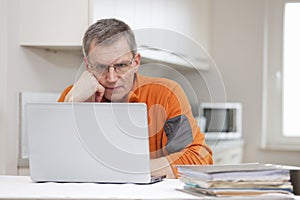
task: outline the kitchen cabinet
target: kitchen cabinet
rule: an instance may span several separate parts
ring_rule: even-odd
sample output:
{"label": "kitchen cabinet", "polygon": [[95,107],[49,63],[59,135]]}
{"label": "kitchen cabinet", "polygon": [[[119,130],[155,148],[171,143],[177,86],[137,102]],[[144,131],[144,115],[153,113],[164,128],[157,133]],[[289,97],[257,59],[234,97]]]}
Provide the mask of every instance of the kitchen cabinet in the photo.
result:
{"label": "kitchen cabinet", "polygon": [[215,164],[239,164],[243,162],[243,157],[244,141],[241,139],[237,140],[221,140],[217,141],[211,140],[206,140],[206,143],[211,147],[213,154],[214,165]]}
{"label": "kitchen cabinet", "polygon": [[[63,49],[80,49],[83,35],[88,26],[99,19],[104,18],[113,17],[123,20],[127,23],[135,30],[139,47],[143,50],[142,55],[150,60],[160,60],[166,63],[182,65],[188,65],[190,60],[194,65],[201,66],[207,69],[207,61],[208,57],[206,51],[210,51],[211,0],[113,0],[109,1],[105,0],[27,0],[21,2],[21,11],[20,42],[21,46],[34,46],[46,48]],[[153,47],[153,43],[156,51],[150,50],[149,52],[148,46]],[[160,32],[164,32],[162,37],[161,35],[155,36]],[[165,49],[164,53],[156,49]],[[157,32],[152,34],[153,30]]]}
{"label": "kitchen cabinet", "polygon": [[22,0],[20,3],[20,46],[33,46],[49,48],[61,48],[66,49],[79,48],[81,45],[81,39],[85,31],[89,24],[89,1],[85,0]]}
{"label": "kitchen cabinet", "polygon": [[130,25],[133,29],[154,28],[171,30],[184,35],[202,44],[206,49],[210,49],[210,33],[211,11],[211,0],[126,0],[128,1],[120,0],[109,1],[103,0],[91,0],[92,21],[94,22],[102,18],[114,17],[123,20]]}
{"label": "kitchen cabinet", "polygon": [[92,0],[92,21],[94,22],[102,18],[109,18],[113,17],[123,20],[130,25],[135,32],[139,50],[142,55],[144,63],[147,63],[159,60],[164,65],[171,64],[193,68],[193,66],[203,70],[209,69],[210,61],[206,51],[210,51],[211,0],[133,0],[126,1],[118,0],[108,2],[105,0]]}

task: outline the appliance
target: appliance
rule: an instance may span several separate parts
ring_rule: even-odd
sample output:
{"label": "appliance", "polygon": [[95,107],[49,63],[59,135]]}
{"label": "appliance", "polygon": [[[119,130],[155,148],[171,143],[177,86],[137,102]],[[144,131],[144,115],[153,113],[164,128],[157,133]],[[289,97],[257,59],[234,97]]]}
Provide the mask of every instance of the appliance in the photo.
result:
{"label": "appliance", "polygon": [[204,120],[204,124],[202,127],[202,132],[204,132],[207,140],[226,139],[240,139],[242,136],[242,107],[241,103],[230,103],[224,102],[226,103],[200,103],[200,113],[202,121],[198,123],[201,124]]}
{"label": "appliance", "polygon": [[150,166],[150,156],[149,151],[147,111],[146,104],[139,103],[47,103],[29,103],[25,106],[29,151],[30,175],[32,180],[36,182],[44,182],[48,181],[59,182],[91,182],[114,183],[150,183],[161,181],[164,176],[158,177],[151,177]]}

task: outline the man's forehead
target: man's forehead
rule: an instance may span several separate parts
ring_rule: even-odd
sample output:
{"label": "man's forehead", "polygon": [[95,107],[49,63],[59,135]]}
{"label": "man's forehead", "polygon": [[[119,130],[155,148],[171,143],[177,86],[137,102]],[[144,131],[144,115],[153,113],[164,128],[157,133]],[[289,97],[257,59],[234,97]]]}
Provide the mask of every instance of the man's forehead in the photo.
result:
{"label": "man's forehead", "polygon": [[116,62],[128,61],[130,58],[131,53],[126,53],[124,54],[117,52],[113,53],[110,53],[94,54],[88,56],[88,60],[92,63],[105,64],[110,64]]}
{"label": "man's forehead", "polygon": [[96,45],[97,41],[93,40],[91,43],[90,47],[89,56],[90,58],[99,57],[99,58],[104,57],[114,58],[116,59],[120,57],[124,56],[131,52],[130,48],[128,44],[128,43],[124,37],[121,37],[116,41],[109,45],[97,44]]}

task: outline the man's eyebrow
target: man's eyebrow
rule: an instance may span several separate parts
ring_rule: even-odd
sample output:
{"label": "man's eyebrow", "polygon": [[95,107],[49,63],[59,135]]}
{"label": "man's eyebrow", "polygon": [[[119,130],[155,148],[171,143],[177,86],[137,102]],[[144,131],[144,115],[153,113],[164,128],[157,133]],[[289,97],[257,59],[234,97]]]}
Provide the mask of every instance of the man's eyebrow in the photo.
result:
{"label": "man's eyebrow", "polygon": [[115,64],[125,62],[129,62],[130,60],[130,58],[123,58],[122,60],[121,58],[119,62],[117,58],[115,62],[113,60],[112,64]]}
{"label": "man's eyebrow", "polygon": [[95,63],[90,62],[90,64],[92,64],[94,66],[107,66],[117,64],[121,64],[125,62],[131,62],[127,59],[122,59],[124,60],[113,62],[112,62],[109,64],[100,63],[96,61]]}

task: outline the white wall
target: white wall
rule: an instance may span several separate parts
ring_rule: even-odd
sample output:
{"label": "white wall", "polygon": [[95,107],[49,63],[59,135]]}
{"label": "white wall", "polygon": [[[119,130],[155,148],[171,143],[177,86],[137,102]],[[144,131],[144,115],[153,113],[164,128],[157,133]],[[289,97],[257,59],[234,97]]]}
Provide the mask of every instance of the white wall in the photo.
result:
{"label": "white wall", "polygon": [[300,166],[299,152],[287,151],[273,151],[260,149],[262,132],[262,97],[263,93],[262,89],[263,83],[263,38],[264,0],[213,0],[212,33],[212,53],[214,60],[219,67],[222,74],[226,89],[228,101],[239,101],[243,103],[243,126],[245,142],[244,162],[261,162],[285,164],[296,165]]}
{"label": "white wall", "polygon": [[[59,92],[63,90],[67,85],[71,84],[81,63],[81,56],[79,52],[55,52],[32,48],[24,47],[20,47],[19,42],[19,0],[1,0],[0,8],[1,18],[0,24],[1,28],[0,37],[0,100],[0,124],[0,174],[17,174],[18,142],[18,93],[22,91],[36,91]],[[5,25],[9,23],[9,27]],[[59,29],[56,33],[59,34]]]}
{"label": "white wall", "polygon": [[5,163],[6,159],[6,135],[4,129],[4,123],[5,115],[4,111],[5,105],[5,95],[3,95],[7,92],[5,91],[6,87],[6,75],[7,55],[6,57],[7,51],[7,20],[7,2],[2,0],[0,2],[0,24],[1,30],[5,30],[4,31],[0,31],[0,174],[4,174],[6,169]]}

